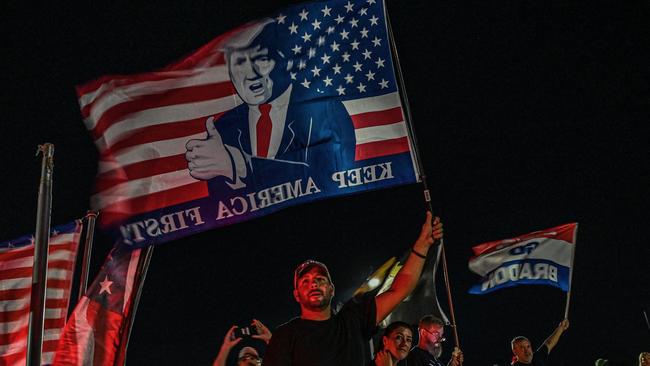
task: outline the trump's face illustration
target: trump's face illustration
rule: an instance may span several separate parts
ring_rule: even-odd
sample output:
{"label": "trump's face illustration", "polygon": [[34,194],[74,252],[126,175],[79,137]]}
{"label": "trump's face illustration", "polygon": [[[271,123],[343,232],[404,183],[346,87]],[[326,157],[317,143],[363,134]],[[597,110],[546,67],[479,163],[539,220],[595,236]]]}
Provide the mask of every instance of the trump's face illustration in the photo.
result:
{"label": "trump's face illustration", "polygon": [[276,62],[269,53],[269,49],[258,44],[254,46],[247,48],[233,50],[228,57],[228,66],[231,80],[237,92],[244,102],[250,105],[258,105],[266,102],[271,98],[273,89],[273,81],[271,74],[276,65]]}

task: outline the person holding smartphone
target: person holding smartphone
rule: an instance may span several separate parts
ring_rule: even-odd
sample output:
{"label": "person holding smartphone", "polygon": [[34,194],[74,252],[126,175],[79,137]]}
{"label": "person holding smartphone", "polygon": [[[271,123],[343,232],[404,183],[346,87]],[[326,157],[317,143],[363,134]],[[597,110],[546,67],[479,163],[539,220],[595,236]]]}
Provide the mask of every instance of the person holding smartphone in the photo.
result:
{"label": "person holding smartphone", "polygon": [[[253,319],[250,327],[239,327],[235,325],[229,329],[225,336],[219,352],[212,366],[226,366],[226,362],[231,351],[244,337],[248,337],[261,340],[268,344],[272,336],[270,330],[259,320]],[[249,346],[245,346],[239,352],[237,362],[237,366],[260,366],[262,360],[257,350]]]}

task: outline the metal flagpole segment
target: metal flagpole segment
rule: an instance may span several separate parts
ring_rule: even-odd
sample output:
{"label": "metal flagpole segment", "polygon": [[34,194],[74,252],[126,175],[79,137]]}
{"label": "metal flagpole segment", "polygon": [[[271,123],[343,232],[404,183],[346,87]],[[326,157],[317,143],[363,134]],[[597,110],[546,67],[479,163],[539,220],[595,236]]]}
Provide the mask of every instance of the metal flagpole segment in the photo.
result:
{"label": "metal flagpole segment", "polygon": [[569,278],[568,289],[566,299],[565,311],[564,315],[564,319],[568,319],[569,308],[570,304],[570,299],[572,283],[573,268],[574,264],[575,253],[577,249],[577,239],[578,223],[576,223],[573,238],[573,242],[574,248],[571,254],[571,259],[569,271]]}
{"label": "metal flagpole segment", "polygon": [[446,256],[444,245],[444,241],[442,238],[440,241],[442,262],[443,266],[443,271],[446,290],[449,303],[450,311],[451,324],[454,336],[455,346],[460,349],[460,345],[455,318],[455,314],[454,309],[450,286]]}
{"label": "metal flagpole segment", "polygon": [[125,337],[122,340],[120,347],[121,357],[123,360],[123,366],[126,366],[126,354],[129,340],[133,325],[133,321],[135,317],[140,299],[146,276],[153,252],[154,246],[149,246],[143,249],[144,253],[144,257],[140,262],[137,272],[138,282],[135,292],[132,298],[133,304],[133,308],[129,315],[125,326],[127,333]]}
{"label": "metal flagpole segment", "polygon": [[94,233],[95,224],[97,216],[98,216],[97,212],[92,211],[88,211],[85,217],[86,221],[86,234],[84,248],[84,252],[82,266],[81,270],[79,290],[78,299],[79,300],[83,297],[87,289],[89,268],[90,264],[92,249]]}
{"label": "metal flagpole segment", "polygon": [[45,310],[45,304],[50,227],[52,194],[54,144],[46,143],[38,147],[37,155],[42,152],[41,176],[38,197],[38,203],[34,244],[34,260],[32,280],[26,360],[26,366],[40,366],[41,360]]}
{"label": "metal flagpole segment", "polygon": [[[408,133],[413,145],[413,155],[423,187],[423,191],[428,208],[433,214],[433,211],[430,194],[427,184],[423,166],[420,158],[420,154],[414,129],[412,122],[409,102],[406,93],[406,89],[402,73],[396,46],[385,2],[384,3],[384,8],[391,52],[394,62],[394,70],[399,85],[398,89],[403,108],[405,120],[407,127]],[[450,309],[451,323],[454,333],[455,346],[460,348],[459,340],[453,307],[453,301],[451,293],[445,252],[443,240],[439,240],[442,252],[441,258],[443,266],[443,270],[448,301]]]}

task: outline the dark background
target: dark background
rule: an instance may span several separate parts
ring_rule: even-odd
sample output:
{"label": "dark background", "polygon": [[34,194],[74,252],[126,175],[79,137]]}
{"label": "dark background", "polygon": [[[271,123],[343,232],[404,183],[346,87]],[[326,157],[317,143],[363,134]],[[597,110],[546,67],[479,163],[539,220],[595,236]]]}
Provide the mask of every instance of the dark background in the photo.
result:
{"label": "dark background", "polygon": [[[648,111],[650,97],[647,49],[649,45],[648,2],[518,1],[460,2],[391,1],[388,5],[420,147],[437,214],[443,217],[450,276],[460,337],[467,365],[505,365],[510,359],[509,341],[514,335],[526,334],[537,347],[552,331],[563,316],[566,294],[557,289],[537,286],[511,288],[480,297],[465,293],[479,278],[466,268],[473,244],[506,238],[570,222],[579,222],[570,316],[571,326],[551,355],[555,365],[589,365],[600,357],[628,365],[635,364],[639,351],[650,351],[650,335],[642,311],[650,312],[650,259],[645,211],[648,205]],[[56,145],[52,224],[61,224],[85,215],[95,176],[97,153],[81,121],[74,86],[106,74],[149,72],[177,60],[232,27],[270,13],[291,2],[233,1],[196,1],[151,5],[110,2],[74,6],[2,5],[1,153],[2,161],[0,239],[5,240],[33,231],[41,160],[33,156],[38,144],[48,141]],[[293,267],[307,257],[327,262],[337,286],[337,300],[345,300],[372,270],[390,256],[402,254],[417,236],[424,214],[421,186],[413,185],[299,206],[263,218],[165,244],[155,248],[129,346],[128,363],[135,365],[211,364],[230,324],[248,324],[254,316],[273,328],[299,312],[290,294]],[[93,264],[95,272],[111,245],[107,237],[97,234]]]}

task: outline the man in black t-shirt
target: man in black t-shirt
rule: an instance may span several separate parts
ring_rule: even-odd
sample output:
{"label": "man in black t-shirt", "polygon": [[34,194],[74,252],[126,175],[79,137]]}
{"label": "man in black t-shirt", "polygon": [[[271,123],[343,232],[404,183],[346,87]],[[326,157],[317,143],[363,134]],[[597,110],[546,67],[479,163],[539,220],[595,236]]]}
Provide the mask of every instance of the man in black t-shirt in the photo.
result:
{"label": "man in black t-shirt", "polygon": [[531,345],[528,339],[522,336],[516,337],[515,345],[513,345],[513,353],[514,353],[512,366],[526,365],[541,366],[548,366],[547,359],[548,361],[549,350],[546,344],[542,344],[533,354]]}
{"label": "man in black t-shirt", "polygon": [[[432,315],[426,315],[419,320],[418,327],[418,335],[419,337],[418,344],[409,354],[406,360],[400,362],[399,366],[444,366],[443,362],[439,359],[442,353],[442,342],[445,341],[444,334],[444,322],[439,318]],[[460,366],[463,362],[463,353],[456,347],[447,365],[448,366]]]}
{"label": "man in black t-shirt", "polygon": [[383,320],[414,288],[420,276],[427,253],[434,241],[442,237],[442,225],[437,217],[433,222],[431,213],[427,212],[426,220],[406,262],[395,278],[390,289],[376,297],[367,295],[351,300],[336,314],[332,313],[331,302],[335,290],[329,271],[323,263],[311,260],[305,261],[294,270],[293,296],[300,306],[301,315],[278,327],[270,341],[264,360],[264,366],[364,366],[370,361],[369,348],[369,341],[376,329],[377,324]]}
{"label": "man in black t-shirt", "polygon": [[516,336],[511,342],[512,351],[514,355],[512,365],[514,366],[525,365],[544,366],[548,365],[547,361],[549,353],[554,348],[564,331],[569,328],[569,323],[568,319],[564,319],[553,332],[533,354],[530,341],[525,336]]}

